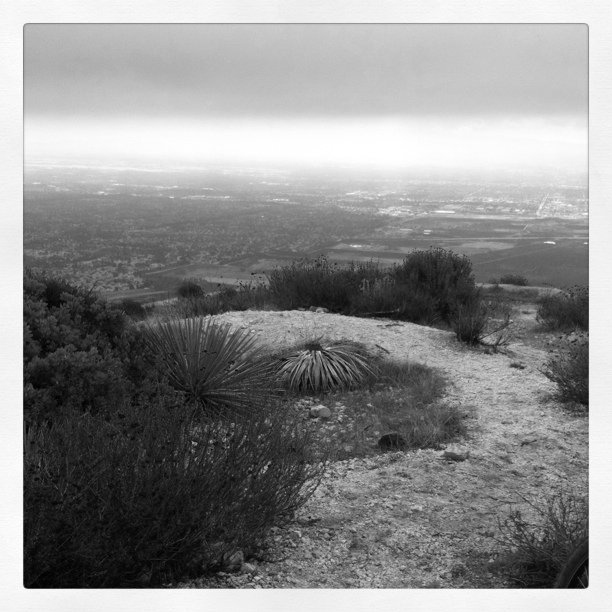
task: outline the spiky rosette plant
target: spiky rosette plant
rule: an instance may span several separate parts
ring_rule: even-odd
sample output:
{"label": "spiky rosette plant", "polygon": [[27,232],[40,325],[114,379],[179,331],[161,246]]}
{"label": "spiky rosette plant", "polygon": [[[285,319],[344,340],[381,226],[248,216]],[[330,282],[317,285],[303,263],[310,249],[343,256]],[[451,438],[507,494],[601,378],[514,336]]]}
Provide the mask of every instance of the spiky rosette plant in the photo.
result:
{"label": "spiky rosette plant", "polygon": [[292,392],[301,393],[323,393],[335,390],[344,390],[356,387],[374,374],[372,369],[368,363],[369,357],[363,346],[356,343],[345,341],[326,342],[319,338],[301,344],[294,349],[280,357],[277,363],[277,377],[281,385]]}
{"label": "spiky rosette plant", "polygon": [[255,339],[243,330],[234,328],[230,325],[216,323],[210,318],[190,318],[181,320],[161,321],[147,326],[147,336],[151,346],[158,354],[170,383],[178,390],[184,393],[188,400],[201,408],[207,415],[217,415],[225,413],[239,414],[257,405],[259,399],[271,393],[265,386],[267,367],[262,360],[260,349],[255,346]]}

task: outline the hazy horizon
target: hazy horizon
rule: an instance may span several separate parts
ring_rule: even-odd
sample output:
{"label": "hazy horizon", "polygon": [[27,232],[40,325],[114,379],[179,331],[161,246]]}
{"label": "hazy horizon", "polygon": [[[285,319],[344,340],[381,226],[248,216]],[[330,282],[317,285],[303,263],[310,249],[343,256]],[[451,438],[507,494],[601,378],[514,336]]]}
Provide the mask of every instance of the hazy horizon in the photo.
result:
{"label": "hazy horizon", "polygon": [[106,160],[139,160],[152,163],[327,164],[379,169],[424,168],[479,170],[555,168],[587,171],[588,82],[587,29],[585,25],[27,25],[25,29],[24,101],[26,162],[43,159]]}

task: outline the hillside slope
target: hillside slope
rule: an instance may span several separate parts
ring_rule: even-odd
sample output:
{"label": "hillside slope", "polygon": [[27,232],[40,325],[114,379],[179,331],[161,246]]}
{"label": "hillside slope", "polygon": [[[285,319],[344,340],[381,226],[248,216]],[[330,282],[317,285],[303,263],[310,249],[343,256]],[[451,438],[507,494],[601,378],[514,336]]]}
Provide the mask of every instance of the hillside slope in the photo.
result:
{"label": "hillside slope", "polygon": [[390,357],[415,361],[438,369],[450,381],[444,401],[458,404],[466,416],[468,436],[447,449],[470,453],[467,462],[444,462],[441,451],[429,450],[393,453],[335,463],[319,489],[288,528],[276,531],[271,552],[248,573],[218,576],[181,585],[190,588],[408,588],[431,587],[454,588],[495,588],[511,586],[488,570],[502,549],[495,539],[499,534],[498,522],[518,508],[528,517],[533,511],[523,498],[543,501],[559,485],[586,493],[588,468],[588,419],[570,415],[551,397],[555,386],[539,371],[548,353],[532,343],[513,342],[507,355],[471,349],[457,341],[453,333],[408,323],[347,317],[333,314],[294,311],[288,312],[249,311],[226,313],[215,318],[252,331],[266,345],[285,346],[314,335],[355,340],[387,350]]}

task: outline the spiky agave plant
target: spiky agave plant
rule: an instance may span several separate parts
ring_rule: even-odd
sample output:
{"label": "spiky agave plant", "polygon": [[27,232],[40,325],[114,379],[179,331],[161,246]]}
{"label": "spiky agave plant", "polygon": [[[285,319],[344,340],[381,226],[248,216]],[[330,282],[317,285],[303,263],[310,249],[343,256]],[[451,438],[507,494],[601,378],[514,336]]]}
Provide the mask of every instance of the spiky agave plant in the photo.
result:
{"label": "spiky agave plant", "polygon": [[147,326],[147,337],[152,347],[160,356],[171,384],[178,390],[184,392],[188,399],[202,408],[206,414],[240,413],[254,406],[260,398],[270,392],[264,389],[266,368],[261,358],[261,351],[255,345],[255,339],[242,330],[233,328],[228,324],[218,324],[211,319],[189,318],[154,323]]}
{"label": "spiky agave plant", "polygon": [[356,387],[369,376],[373,375],[372,369],[368,363],[368,355],[364,348],[356,343],[345,341],[326,342],[319,338],[299,345],[293,350],[282,356],[278,361],[277,376],[280,383],[291,391],[301,393],[322,393],[334,390],[342,390]]}

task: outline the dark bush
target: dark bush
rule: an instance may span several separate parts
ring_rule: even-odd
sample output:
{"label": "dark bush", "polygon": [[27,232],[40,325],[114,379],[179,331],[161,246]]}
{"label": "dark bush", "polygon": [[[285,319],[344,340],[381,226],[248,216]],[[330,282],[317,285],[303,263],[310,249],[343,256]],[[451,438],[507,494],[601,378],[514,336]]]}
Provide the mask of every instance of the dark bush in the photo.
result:
{"label": "dark bush", "polygon": [[547,329],[552,330],[568,330],[577,329],[588,330],[589,318],[589,300],[588,287],[580,286],[575,286],[561,293],[547,296],[540,299],[537,314],[538,321]]}
{"label": "dark bush", "polygon": [[197,298],[202,296],[204,292],[200,284],[193,280],[187,279],[180,283],[177,289],[177,295],[181,298]]}
{"label": "dark bush", "polygon": [[117,306],[122,312],[131,317],[137,319],[142,319],[147,316],[147,312],[143,305],[139,302],[135,300],[131,299],[123,299]]}
{"label": "dark bush", "polygon": [[261,546],[270,527],[284,523],[308,498],[316,486],[325,466],[320,457],[310,456],[308,438],[287,416],[287,411],[272,403],[261,405],[245,419],[229,424],[193,421],[189,412],[160,401],[138,408],[126,407],[109,419],[87,414],[58,421],[52,429],[33,424],[25,439],[24,482],[25,587],[32,588],[98,588],[155,586],[221,568],[224,558],[241,549],[247,556]]}
{"label": "dark bush", "polygon": [[130,331],[123,313],[111,307],[92,293],[31,270],[26,270],[24,277],[24,411],[26,422],[36,419],[51,420],[61,412],[98,412],[114,406],[129,395],[130,382],[126,367],[131,344]]}
{"label": "dark bush", "polygon": [[334,312],[340,312],[349,308],[352,296],[357,293],[361,279],[357,266],[352,265],[346,268],[341,268],[336,264],[331,264],[324,255],[314,260],[302,260],[274,270],[268,276],[269,290],[272,301],[281,308],[292,309],[300,307],[307,308],[311,306],[325,307]]}
{"label": "dark bush", "polygon": [[360,316],[382,314],[405,320],[423,323],[432,323],[442,319],[448,322],[458,306],[470,300],[476,289],[470,259],[442,249],[430,249],[425,251],[416,251],[407,256],[402,263],[390,269],[381,268],[377,263],[372,262],[342,266],[330,263],[324,256],[314,260],[304,260],[275,270],[269,276],[270,297],[277,306],[289,309],[301,307],[320,306],[327,308],[331,311]]}
{"label": "dark bush", "polygon": [[519,286],[528,286],[528,282],[527,278],[521,275],[517,274],[506,274],[501,276],[498,282],[502,284],[507,284]]}
{"label": "dark bush", "polygon": [[583,405],[588,411],[589,397],[589,345],[588,338],[571,345],[562,355],[550,358],[543,371],[546,377],[557,385],[559,398],[565,402],[575,402]]}
{"label": "dark bush", "polygon": [[427,250],[415,251],[405,257],[402,263],[394,268],[394,276],[398,284],[408,287],[418,296],[428,296],[424,303],[428,309],[435,303],[436,314],[444,320],[449,321],[454,312],[461,306],[473,300],[476,288],[471,261],[466,257],[441,248],[432,248]]}

